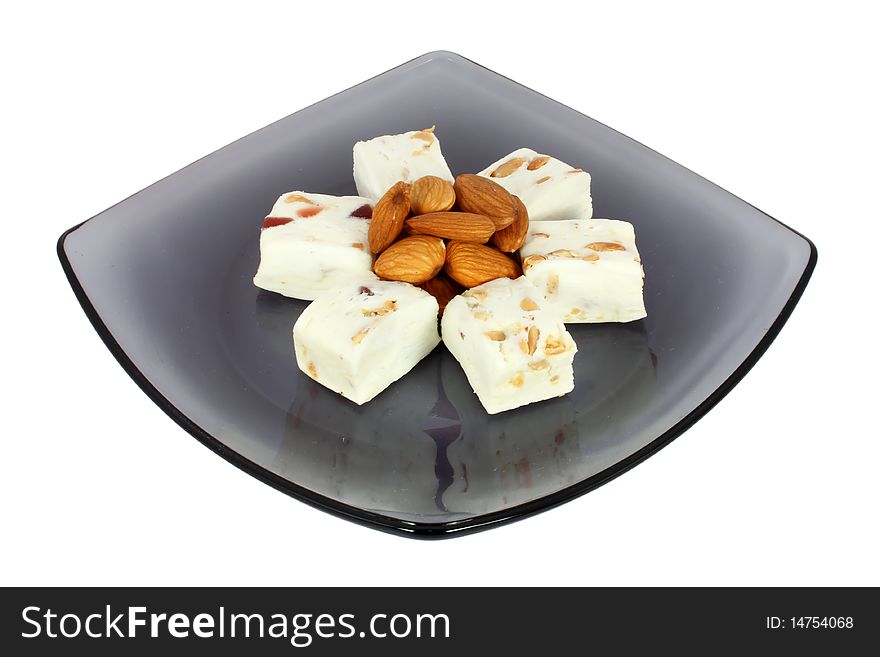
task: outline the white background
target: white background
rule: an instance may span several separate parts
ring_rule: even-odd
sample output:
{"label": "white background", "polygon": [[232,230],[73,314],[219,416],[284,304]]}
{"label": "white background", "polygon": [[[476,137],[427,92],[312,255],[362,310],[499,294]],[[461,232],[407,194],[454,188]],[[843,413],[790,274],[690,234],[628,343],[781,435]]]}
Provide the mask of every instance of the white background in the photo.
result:
{"label": "white background", "polygon": [[[516,584],[591,585],[678,584],[880,584],[878,400],[878,129],[876,23],[856,3],[822,11],[804,3],[738,3],[728,12],[707,9],[710,3],[488,3],[466,2],[257,3],[151,3],[139,12],[121,3],[20,3],[2,16],[2,202],[3,400],[0,583],[154,585]],[[307,507],[248,476],[206,450],[156,408],[120,368],[92,329],[67,285],[54,252],[61,231],[248,132],[427,51],[451,49],[618,129],[734,192],[812,238],[821,253],[814,278],[782,334],[743,382],[694,428],[636,469],[585,497],[525,521],[450,542],[416,542],[368,530]]]}

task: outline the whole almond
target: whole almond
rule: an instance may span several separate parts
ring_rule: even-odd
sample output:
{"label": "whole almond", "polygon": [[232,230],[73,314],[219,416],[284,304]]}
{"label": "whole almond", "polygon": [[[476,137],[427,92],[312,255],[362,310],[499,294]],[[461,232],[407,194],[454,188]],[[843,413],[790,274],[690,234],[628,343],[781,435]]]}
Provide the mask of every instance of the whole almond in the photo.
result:
{"label": "whole almond", "polygon": [[436,176],[425,176],[412,183],[410,198],[411,210],[414,215],[448,211],[452,208],[455,202],[455,191],[451,183]]}
{"label": "whole almond", "polygon": [[374,264],[374,272],[383,279],[401,281],[420,285],[436,276],[444,265],[446,250],[443,240],[431,236],[420,235],[405,238],[393,244],[383,251]]}
{"label": "whole almond", "polygon": [[495,231],[494,222],[488,217],[476,214],[463,212],[435,212],[414,217],[406,221],[405,228],[411,234],[417,234],[431,235],[447,239],[469,242],[486,243]]}
{"label": "whole almond", "polygon": [[487,246],[465,242],[452,241],[448,244],[447,249],[445,271],[451,278],[465,287],[470,288],[501,277],[516,278],[521,274],[520,267],[513,259],[497,250]]}
{"label": "whole almond", "polygon": [[439,308],[439,314],[442,315],[443,311],[450,300],[462,292],[463,288],[457,283],[442,273],[420,285],[420,287],[435,297],[438,302]]}
{"label": "whole almond", "polygon": [[503,228],[511,224],[516,217],[516,212],[511,194],[499,184],[488,178],[472,174],[462,174],[456,177],[454,188],[458,208],[463,211],[490,217],[495,224],[496,230]]}
{"label": "whole almond", "polygon": [[378,201],[372,211],[372,217],[368,233],[368,239],[370,251],[375,254],[381,252],[394,242],[402,230],[404,222],[410,211],[410,184],[400,181],[391,187]]}
{"label": "whole almond", "polygon": [[516,210],[516,219],[508,226],[494,233],[491,239],[492,243],[502,252],[512,253],[521,247],[523,244],[529,228],[529,218],[527,209],[518,196],[512,195]]}

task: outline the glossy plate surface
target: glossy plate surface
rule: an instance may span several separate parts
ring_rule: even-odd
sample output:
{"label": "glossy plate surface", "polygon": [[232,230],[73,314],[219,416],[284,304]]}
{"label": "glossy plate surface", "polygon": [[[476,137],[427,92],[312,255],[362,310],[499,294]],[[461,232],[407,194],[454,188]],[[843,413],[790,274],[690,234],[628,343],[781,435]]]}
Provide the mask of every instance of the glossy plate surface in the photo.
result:
{"label": "glossy plate surface", "polygon": [[[145,392],[188,432],[242,469],[301,500],[373,527],[423,537],[455,535],[516,519],[571,499],[613,478],[672,440],[711,408],[746,373],[780,330],[800,295],[816,262],[815,247],[806,239],[755,208],[672,161],[577,112],[450,52],[430,53],[277,122],[198,161],[63,234],[58,251],[71,284],[91,321],[115,356]],[[485,414],[456,362],[442,345],[410,373],[371,402],[359,408],[310,380],[295,367],[290,327],[307,303],[256,290],[251,281],[257,264],[260,223],[279,194],[295,189],[332,194],[353,194],[351,147],[357,140],[434,125],[452,172],[475,172],[517,147],[530,146],[592,173],[595,216],[633,221],[646,274],[647,319],[628,325],[570,325],[580,350],[575,361],[576,390],[566,397],[493,416]]]}

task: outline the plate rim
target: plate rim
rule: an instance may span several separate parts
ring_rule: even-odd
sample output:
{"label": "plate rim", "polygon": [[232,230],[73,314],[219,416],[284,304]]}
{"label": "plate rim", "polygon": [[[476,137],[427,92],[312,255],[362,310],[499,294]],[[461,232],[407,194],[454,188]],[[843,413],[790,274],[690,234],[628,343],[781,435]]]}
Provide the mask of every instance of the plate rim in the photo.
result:
{"label": "plate rim", "polygon": [[[711,410],[742,380],[778,336],[802,296],[817,264],[818,252],[814,243],[804,235],[751,204],[680,164],[672,161],[678,166],[740,200],[805,242],[809,250],[807,263],[791,294],[769,328],[753,349],[727,379],[690,412],[667,430],[636,452],[602,471],[558,491],[503,510],[440,523],[432,523],[404,520],[347,504],[308,489],[266,469],[231,449],[199,426],[182,412],[149,381],[113,336],[83,288],[66,253],[65,242],[68,236],[96,217],[125,202],[143,190],[134,193],[88,219],[65,230],[57,240],[56,251],[67,280],[90,323],[123,369],[149,398],[185,431],[222,458],[264,483],[308,505],[349,521],[394,535],[425,539],[449,538],[474,533],[519,520],[553,508],[581,496],[618,477],[656,453],[682,434]],[[435,50],[421,55],[279,119],[230,143],[235,143],[269,126],[388,73],[422,60],[426,63],[439,57],[459,60],[488,71],[594,121],[591,117],[451,51]],[[217,152],[213,151],[144,188],[151,187]],[[608,126],[600,124],[666,159],[670,158]]]}

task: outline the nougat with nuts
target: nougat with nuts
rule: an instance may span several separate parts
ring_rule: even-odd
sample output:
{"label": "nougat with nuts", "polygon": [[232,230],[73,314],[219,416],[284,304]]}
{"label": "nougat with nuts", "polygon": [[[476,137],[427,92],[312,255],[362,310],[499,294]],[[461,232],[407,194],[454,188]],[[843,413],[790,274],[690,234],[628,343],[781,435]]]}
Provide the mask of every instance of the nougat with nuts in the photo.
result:
{"label": "nougat with nuts", "polygon": [[531,403],[561,396],[573,390],[573,361],[577,348],[557,311],[548,307],[538,290],[524,276],[517,279],[500,278],[470,289],[448,302],[441,322],[443,342],[462,367],[474,391],[487,412],[493,414],[516,408]]}
{"label": "nougat with nuts", "polygon": [[591,184],[590,174],[548,155],[540,154],[531,149],[521,148],[500,159],[478,174],[489,178],[503,187],[510,193],[520,198],[527,209],[530,221],[570,219],[586,219],[592,217]]}
{"label": "nougat with nuts", "polygon": [[297,191],[284,194],[279,198],[263,222],[260,237],[260,263],[253,281],[257,287],[291,297],[306,300],[315,299],[324,292],[350,280],[372,277],[371,271],[373,262],[368,246],[368,233],[372,208],[370,199],[354,196],[332,196]]}
{"label": "nougat with nuts", "polygon": [[646,317],[643,295],[644,274],[632,224],[624,221],[604,219],[590,219],[579,221],[556,221],[531,224],[521,251],[523,274],[536,286],[549,304],[562,315],[565,323],[628,322]]}
{"label": "nougat with nuts", "polygon": [[353,172],[358,194],[377,201],[393,185],[400,181],[411,183],[424,176],[434,176],[451,183],[453,177],[441,151],[440,144],[432,128],[393,135],[385,135],[355,143],[353,150]]}
{"label": "nougat with nuts", "polygon": [[418,287],[403,282],[372,280],[366,277],[362,283],[352,282],[325,293],[304,310],[294,325],[293,336],[297,364],[303,372],[322,385],[358,404],[366,403],[408,372],[440,342],[437,327],[438,303],[432,295]]}

